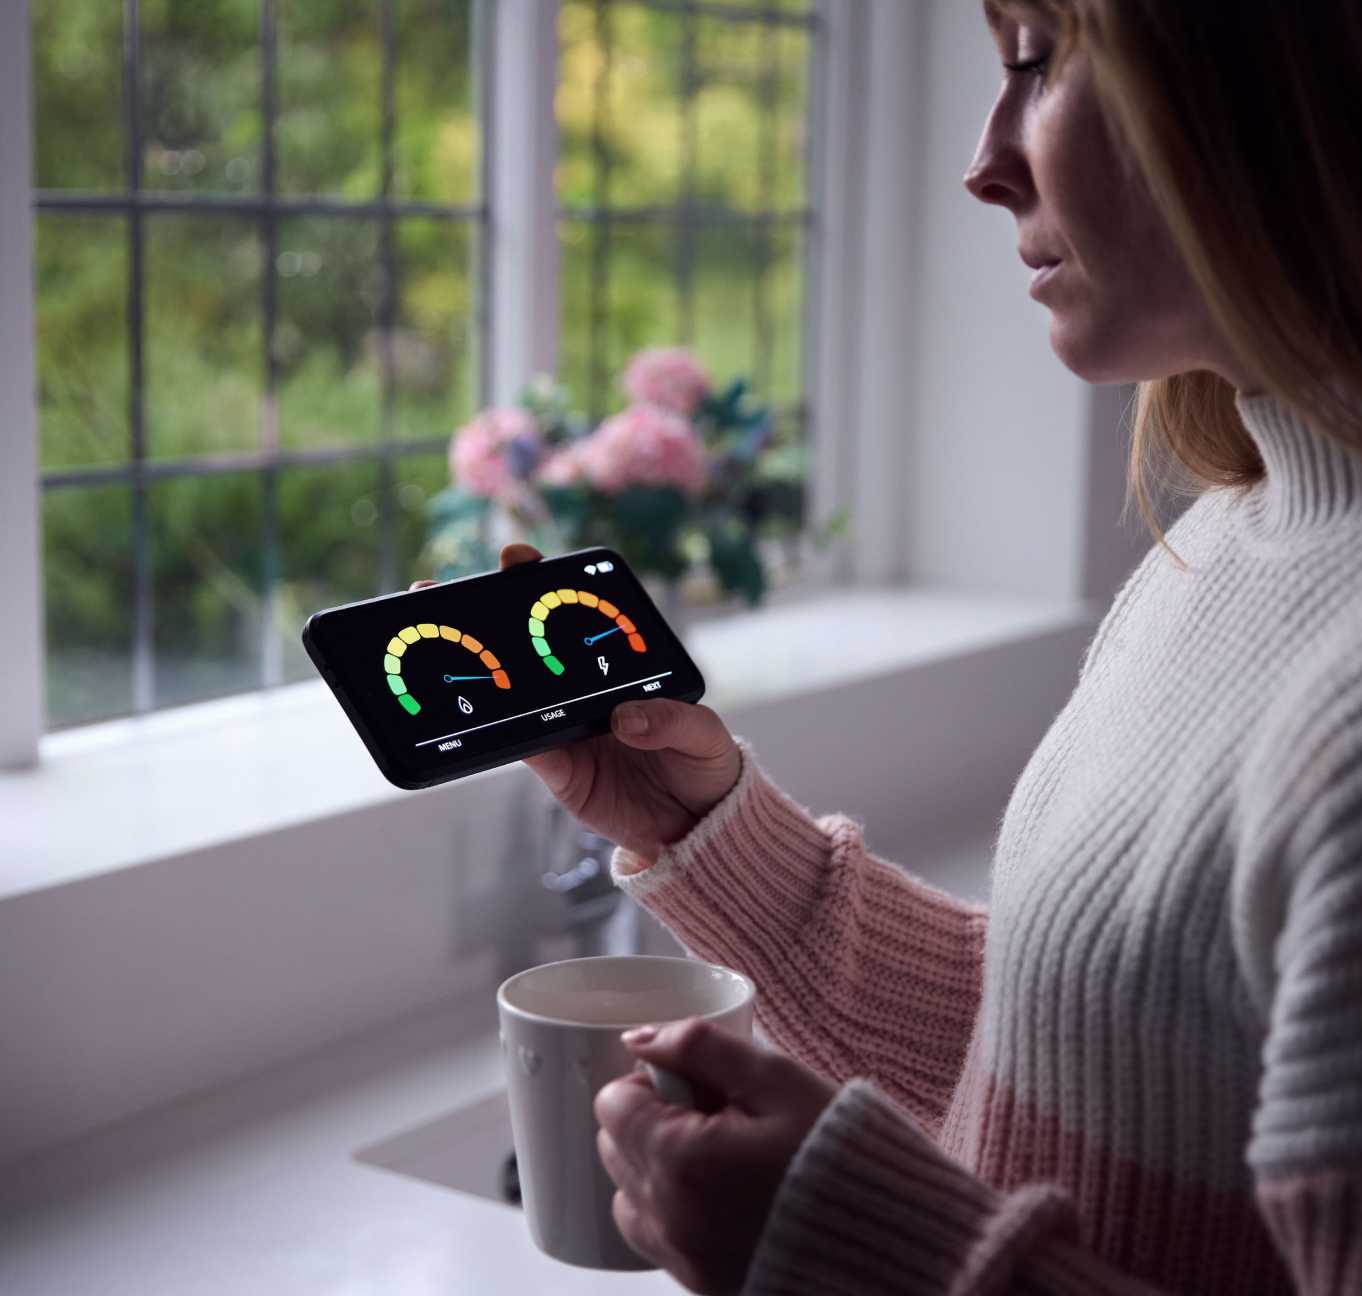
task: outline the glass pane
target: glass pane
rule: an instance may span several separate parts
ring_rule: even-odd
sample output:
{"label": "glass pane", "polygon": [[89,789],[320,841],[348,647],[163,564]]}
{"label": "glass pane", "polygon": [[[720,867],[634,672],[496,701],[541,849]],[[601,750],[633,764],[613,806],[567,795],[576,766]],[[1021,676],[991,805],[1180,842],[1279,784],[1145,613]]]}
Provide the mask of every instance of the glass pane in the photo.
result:
{"label": "glass pane", "polygon": [[695,91],[691,108],[696,136],[696,173],[692,180],[698,199],[706,204],[745,209],[762,209],[770,202],[770,164],[763,156],[764,139],[772,121],[769,105],[770,69],[776,33],[764,25],[703,18],[696,20],[696,62]]}
{"label": "glass pane", "polygon": [[812,94],[810,79],[813,39],[805,28],[786,26],[779,30],[777,80],[774,89],[776,119],[774,129],[774,183],[769,205],[776,210],[796,210],[805,208],[810,200],[807,187],[807,155],[810,105]]}
{"label": "glass pane", "polygon": [[476,228],[468,221],[407,219],[398,224],[400,307],[392,351],[396,383],[396,436],[407,440],[450,434],[455,426],[474,412],[478,398],[478,332],[476,311]]}
{"label": "glass pane", "polygon": [[[560,18],[560,82],[556,102],[561,147],[558,180],[559,200],[566,205],[596,205],[606,200],[593,129],[599,126],[609,163],[609,201],[611,205],[670,205],[679,200],[683,161],[682,86],[685,18],[635,5],[612,6],[602,12],[609,32],[599,29],[596,9],[584,0],[566,0]],[[602,87],[607,94],[603,108],[597,98]]]}
{"label": "glass pane", "polygon": [[123,216],[38,213],[35,224],[36,338],[38,404],[42,468],[111,464],[124,461],[129,457],[127,319],[127,225]]}
{"label": "glass pane", "polygon": [[132,617],[133,593],[130,488],[118,487],[52,489],[43,494],[43,569],[46,621],[46,696],[48,725],[54,727],[89,722],[132,711]]}
{"label": "glass pane", "polygon": [[30,6],[35,140],[34,184],[41,189],[116,190],[126,186],[126,166],[122,96],[122,5],[84,0],[43,0]]}
{"label": "glass pane", "polygon": [[150,457],[176,458],[193,454],[254,449],[258,443],[263,361],[260,297],[260,246],[256,223],[227,217],[154,215],[147,218],[145,227],[146,420]]}
{"label": "glass pane", "polygon": [[379,592],[382,526],[378,467],[374,462],[281,470],[277,479],[278,544],[277,622],[282,639],[285,680],[316,679],[316,671],[300,642],[301,629],[308,616],[321,608],[370,597]]}
{"label": "glass pane", "polygon": [[275,135],[279,191],[292,194],[325,194],[360,200],[375,198],[381,191],[381,89],[382,55],[378,4],[357,5],[344,0],[292,0],[281,5],[278,22],[278,118]]}
{"label": "glass pane", "polygon": [[612,224],[609,230],[609,286],[606,340],[606,360],[611,408],[625,399],[619,382],[629,358],[641,347],[680,344],[680,301],[677,283],[677,231],[672,222]]}
{"label": "glass pane", "polygon": [[474,0],[404,0],[393,8],[397,26],[396,82],[395,194],[403,198],[455,204],[476,203],[480,189],[481,144],[475,106],[475,80],[472,45]]}
{"label": "glass pane", "polygon": [[386,287],[380,252],[380,228],[378,222],[319,217],[280,221],[276,264],[278,313],[272,347],[276,365],[280,443],[289,448],[376,441],[380,436],[382,403],[382,350],[378,325]]}
{"label": "glass pane", "polygon": [[596,89],[603,62],[603,55],[597,35],[597,12],[592,0],[562,0],[559,22],[559,82],[555,97],[555,112],[559,133],[559,157],[555,175],[558,200],[562,204],[572,206],[590,205],[602,200],[593,135],[596,113]]}
{"label": "glass pane", "polygon": [[155,190],[257,191],[260,183],[261,83],[258,0],[140,0],[144,188]]}
{"label": "glass pane", "polygon": [[611,162],[609,202],[619,206],[669,206],[680,200],[684,142],[682,126],[682,52],[684,19],[676,15],[631,5],[613,7],[608,14],[613,23],[604,141]]}
{"label": "glass pane", "polygon": [[160,707],[253,688],[261,685],[262,514],[260,477],[254,473],[241,473],[170,479],[152,484],[148,490],[154,606],[154,701]]}
{"label": "glass pane", "polygon": [[768,356],[769,370],[761,376],[767,388],[756,393],[760,399],[783,403],[799,402],[803,397],[804,287],[805,235],[800,227],[773,223],[767,230],[771,258],[766,271],[764,294],[770,333]]}
{"label": "glass pane", "polygon": [[[560,373],[577,407],[595,417],[619,408],[625,398],[618,382],[629,357],[642,346],[675,344],[684,340],[680,332],[680,302],[676,279],[676,231],[671,221],[626,223],[564,222],[560,225],[562,256],[562,331],[560,339]],[[604,295],[604,328],[599,343],[602,355],[593,355],[592,314],[598,295]],[[596,276],[596,251],[603,241],[608,259],[604,277]]]}
{"label": "glass pane", "polygon": [[442,453],[402,455],[395,460],[396,506],[396,530],[398,543],[397,588],[405,588],[411,581],[432,576],[434,572],[433,558],[427,551],[430,528],[427,506],[429,499],[450,484],[449,467],[446,455]]}
{"label": "glass pane", "polygon": [[703,227],[696,231],[696,250],[694,280],[694,351],[707,367],[717,385],[739,376],[755,378],[755,279],[756,253],[751,226],[737,222]]}
{"label": "glass pane", "polygon": [[591,325],[593,274],[594,225],[589,222],[567,220],[559,222],[560,262],[560,328],[558,354],[559,378],[570,394],[574,407],[585,410],[589,398],[591,346]]}

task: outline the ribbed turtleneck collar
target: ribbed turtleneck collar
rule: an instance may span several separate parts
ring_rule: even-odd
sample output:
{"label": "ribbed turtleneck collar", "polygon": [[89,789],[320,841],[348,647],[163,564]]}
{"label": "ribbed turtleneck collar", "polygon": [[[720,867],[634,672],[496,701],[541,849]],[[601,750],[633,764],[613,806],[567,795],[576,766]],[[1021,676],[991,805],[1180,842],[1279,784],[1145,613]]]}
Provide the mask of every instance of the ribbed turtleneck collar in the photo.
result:
{"label": "ribbed turtleneck collar", "polygon": [[1337,525],[1345,516],[1362,521],[1362,451],[1352,451],[1312,428],[1302,417],[1271,395],[1239,396],[1235,400],[1243,423],[1260,451],[1266,470],[1266,480],[1253,490],[1246,504],[1253,529],[1261,535],[1285,539]]}

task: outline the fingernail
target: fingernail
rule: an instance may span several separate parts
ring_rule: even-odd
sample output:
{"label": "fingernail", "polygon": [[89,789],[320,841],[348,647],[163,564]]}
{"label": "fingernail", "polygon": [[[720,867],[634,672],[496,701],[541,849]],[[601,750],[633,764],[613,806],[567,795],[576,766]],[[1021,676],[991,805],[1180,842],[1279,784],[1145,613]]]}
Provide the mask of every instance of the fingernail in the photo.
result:
{"label": "fingernail", "polygon": [[629,1045],[646,1044],[652,1041],[657,1033],[657,1028],[650,1024],[622,1032],[621,1038],[623,1042]]}
{"label": "fingernail", "polygon": [[648,728],[648,718],[646,712],[641,706],[633,705],[623,705],[616,709],[616,727],[619,732],[631,735],[637,735],[646,732]]}

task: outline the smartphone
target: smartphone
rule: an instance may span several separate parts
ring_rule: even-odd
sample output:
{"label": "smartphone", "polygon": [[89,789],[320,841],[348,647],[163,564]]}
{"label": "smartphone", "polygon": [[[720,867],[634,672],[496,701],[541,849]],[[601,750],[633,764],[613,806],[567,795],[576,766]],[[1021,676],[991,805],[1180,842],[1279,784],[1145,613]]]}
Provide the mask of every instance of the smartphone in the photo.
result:
{"label": "smartphone", "polygon": [[704,695],[703,677],[632,571],[615,551],[594,547],[563,556],[320,611],[309,617],[302,634],[304,646],[386,778],[400,788],[424,788],[609,731],[612,708],[629,699],[664,697],[696,702]]}

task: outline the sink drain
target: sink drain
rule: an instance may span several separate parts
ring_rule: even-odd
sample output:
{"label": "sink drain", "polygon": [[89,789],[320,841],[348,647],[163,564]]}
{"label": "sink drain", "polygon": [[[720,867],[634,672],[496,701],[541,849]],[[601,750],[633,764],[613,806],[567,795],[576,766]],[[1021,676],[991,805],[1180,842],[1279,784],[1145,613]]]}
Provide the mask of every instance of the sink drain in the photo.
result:
{"label": "sink drain", "polygon": [[500,1176],[500,1189],[502,1200],[514,1205],[521,1205],[521,1194],[516,1155],[513,1150],[506,1157],[502,1164]]}

